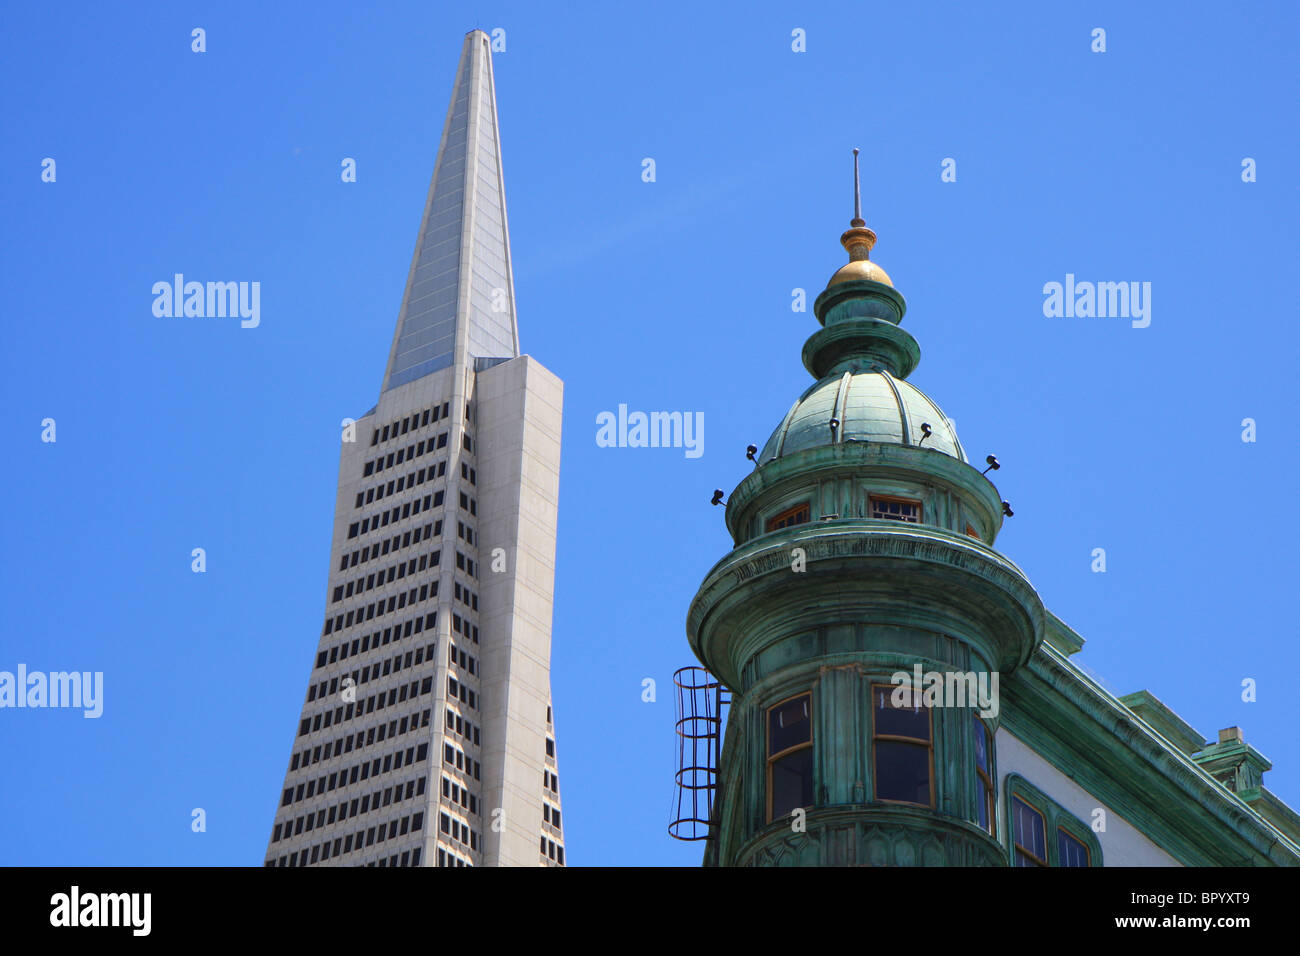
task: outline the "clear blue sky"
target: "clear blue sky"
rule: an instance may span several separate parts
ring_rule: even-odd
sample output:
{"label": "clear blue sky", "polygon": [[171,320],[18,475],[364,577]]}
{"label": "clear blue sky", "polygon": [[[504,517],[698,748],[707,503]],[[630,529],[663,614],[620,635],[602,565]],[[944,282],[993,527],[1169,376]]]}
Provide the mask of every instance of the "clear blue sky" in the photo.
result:
{"label": "clear blue sky", "polygon": [[[567,384],[552,669],[569,860],[574,864],[696,864],[701,847],[667,838],[674,754],[671,672],[689,662],[684,613],[704,573],[730,546],[710,492],[746,475],[745,444],[761,444],[809,382],[798,354],[816,319],[790,310],[792,288],[816,294],[845,257],[837,241],[851,214],[850,147],[863,148],[864,210],[923,352],[913,380],[952,416],[972,457],[999,455],[998,487],[1016,510],[997,543],[1089,644],[1078,657],[1119,693],[1148,688],[1208,737],[1233,724],[1276,765],[1264,783],[1300,807],[1293,491],[1300,458],[1296,415],[1297,143],[1295,5],[1149,4],[781,4],[561,6],[314,3],[10,5],[0,39],[0,288],[5,314],[0,668],[104,671],[105,713],[98,721],[65,711],[0,711],[0,863],[260,865],[317,641],[325,592],[341,418],[363,414],[376,401],[464,32],[504,27],[508,46],[495,60],[522,346]],[[153,317],[151,285],[173,275],[261,282],[262,326]],[[596,414],[618,407],[704,412],[706,453],[596,447]],[[1044,317],[1042,286],[1065,278],[1152,283],[1152,321]],[[357,159],[358,183],[340,183],[341,158]],[[190,572],[193,547],[207,549],[207,574]],[[189,51],[194,26],[207,29],[207,53]],[[43,418],[57,420],[57,444],[39,441]],[[1107,30],[1107,52],[1090,52],[1092,28]],[[658,702],[641,702],[643,678],[658,680]],[[207,833],[190,832],[193,807],[206,809]],[[1258,182],[1241,182],[1242,158],[1257,160]],[[1258,702],[1239,700],[1245,677],[1258,680]],[[42,158],[57,160],[57,182],[41,183]],[[1095,547],[1107,549],[1107,573],[1090,572]],[[943,158],[957,160],[957,182],[940,182]],[[791,52],[792,29],[807,30],[807,53]],[[1240,440],[1245,417],[1257,419],[1258,442]],[[657,182],[641,181],[644,157],[656,160]]]}

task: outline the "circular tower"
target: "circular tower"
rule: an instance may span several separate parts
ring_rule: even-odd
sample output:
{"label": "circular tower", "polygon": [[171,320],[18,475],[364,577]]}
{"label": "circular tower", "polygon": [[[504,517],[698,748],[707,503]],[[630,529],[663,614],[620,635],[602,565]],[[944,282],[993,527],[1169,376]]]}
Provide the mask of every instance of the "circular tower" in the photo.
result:
{"label": "circular tower", "polygon": [[707,575],[689,609],[687,631],[695,656],[730,690],[731,703],[705,865],[1005,865],[1006,854],[995,839],[993,735],[998,725],[998,687],[1043,640],[1044,607],[1024,573],[993,548],[1005,507],[994,485],[969,460],[949,420],[932,400],[906,380],[919,363],[919,345],[900,324],[907,306],[885,272],[868,258],[876,237],[857,213],[841,240],[851,260],[834,274],[813,307],[820,326],[802,348],[803,363],[816,381],[793,405],[756,457],[756,468],[731,492],[725,521],[736,546]]}

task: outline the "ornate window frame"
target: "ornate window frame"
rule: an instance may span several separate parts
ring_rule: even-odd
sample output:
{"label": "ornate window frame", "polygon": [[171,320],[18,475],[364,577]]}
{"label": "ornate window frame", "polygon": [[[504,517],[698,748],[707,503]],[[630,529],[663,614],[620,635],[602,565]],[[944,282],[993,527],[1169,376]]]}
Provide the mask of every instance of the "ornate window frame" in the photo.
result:
{"label": "ornate window frame", "polygon": [[1096,835],[1088,825],[1017,773],[1007,774],[1004,783],[1005,815],[1006,824],[1004,840],[1009,865],[1015,866],[1015,845],[1013,827],[1013,798],[1019,798],[1042,815],[1045,823],[1046,864],[1050,867],[1060,866],[1057,830],[1062,830],[1069,836],[1082,843],[1087,850],[1089,867],[1100,867],[1104,865],[1101,847]]}

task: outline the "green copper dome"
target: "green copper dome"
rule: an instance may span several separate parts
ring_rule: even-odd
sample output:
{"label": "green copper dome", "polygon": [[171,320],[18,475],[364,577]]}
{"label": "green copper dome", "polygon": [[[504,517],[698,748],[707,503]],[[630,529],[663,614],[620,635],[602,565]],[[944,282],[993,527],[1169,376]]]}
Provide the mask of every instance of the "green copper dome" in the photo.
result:
{"label": "green copper dome", "polygon": [[[798,399],[764,446],[758,460],[762,463],[813,447],[839,443],[874,442],[916,446],[937,451],[964,462],[968,460],[952,426],[937,405],[914,386],[879,367],[871,369],[849,370],[822,378]],[[929,425],[930,437],[925,437],[923,425]]]}

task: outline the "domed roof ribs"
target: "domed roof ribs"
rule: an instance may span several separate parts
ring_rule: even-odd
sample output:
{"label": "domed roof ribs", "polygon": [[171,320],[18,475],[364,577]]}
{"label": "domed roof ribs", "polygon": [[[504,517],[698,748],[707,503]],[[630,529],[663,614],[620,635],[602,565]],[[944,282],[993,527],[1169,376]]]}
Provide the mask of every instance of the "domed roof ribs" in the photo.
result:
{"label": "domed roof ribs", "polygon": [[899,412],[899,416],[902,432],[902,444],[907,445],[912,444],[910,436],[911,432],[908,410],[892,375],[886,370],[881,368],[879,373],[888,386],[894,397]]}
{"label": "domed roof ribs", "polygon": [[769,460],[781,457],[785,441],[790,423],[805,397],[811,389],[809,389],[795,401],[783,419],[776,433],[777,440]]}
{"label": "domed roof ribs", "polygon": [[852,371],[846,371],[841,378],[840,384],[837,392],[832,412],[833,419],[839,419],[839,427],[832,432],[832,443],[841,443],[848,427],[847,416],[847,406],[846,402],[848,389],[852,381],[853,375]]}

